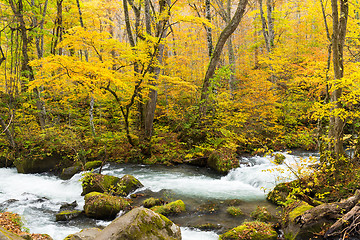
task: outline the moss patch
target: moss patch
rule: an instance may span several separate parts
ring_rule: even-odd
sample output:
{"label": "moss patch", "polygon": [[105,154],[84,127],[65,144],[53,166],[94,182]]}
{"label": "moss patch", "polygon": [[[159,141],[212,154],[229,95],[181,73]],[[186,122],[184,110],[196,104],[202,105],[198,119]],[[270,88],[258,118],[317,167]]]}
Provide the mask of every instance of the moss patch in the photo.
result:
{"label": "moss patch", "polygon": [[243,214],[242,210],[238,207],[237,207],[232,206],[228,207],[226,211],[228,211],[226,212],[232,216],[237,217],[243,215]]}
{"label": "moss patch", "polygon": [[85,197],[85,201],[84,210],[86,215],[93,218],[98,219],[112,219],[116,217],[117,213],[121,210],[123,210],[130,204],[128,200],[120,197],[112,196],[106,194],[95,192],[94,192],[87,194]]}
{"label": "moss patch", "polygon": [[85,170],[91,170],[101,166],[102,165],[102,161],[89,161],[91,162],[87,162],[84,167]]}
{"label": "moss patch", "polygon": [[149,198],[143,201],[143,203],[144,207],[149,208],[153,208],[151,207],[158,206],[164,204],[164,200],[162,199],[157,199],[152,197],[150,198]]}
{"label": "moss patch", "polygon": [[172,202],[162,206],[155,206],[150,209],[154,211],[154,212],[165,215],[176,214],[177,214],[186,210],[184,202],[182,200],[178,200],[173,202]]}
{"label": "moss patch", "polygon": [[314,207],[310,205],[305,202],[301,202],[300,204],[291,211],[289,213],[289,218],[293,223],[295,218],[301,215],[306,211],[313,208]]}
{"label": "moss patch", "polygon": [[276,240],[277,238],[277,234],[275,230],[270,226],[272,225],[262,222],[254,221],[256,222],[246,222],[239,226],[234,228],[227,232],[221,235],[220,235],[219,239],[222,240]]}
{"label": "moss patch", "polygon": [[269,222],[269,221],[273,220],[273,217],[267,209],[266,207],[260,207],[258,206],[256,210],[249,215],[257,221],[265,222]]}

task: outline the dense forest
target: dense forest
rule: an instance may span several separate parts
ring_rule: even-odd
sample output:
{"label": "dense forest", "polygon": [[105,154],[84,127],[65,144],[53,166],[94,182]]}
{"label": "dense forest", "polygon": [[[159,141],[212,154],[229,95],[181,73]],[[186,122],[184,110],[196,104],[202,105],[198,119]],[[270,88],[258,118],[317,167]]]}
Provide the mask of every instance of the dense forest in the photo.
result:
{"label": "dense forest", "polygon": [[[295,149],[320,151],[316,174],[301,176],[301,169],[295,173],[297,180],[289,185],[292,198],[302,200],[313,206],[350,197],[360,185],[359,166],[360,143],[359,139],[360,121],[360,1],[353,0],[125,0],[0,0],[0,152],[1,166],[15,165],[19,172],[37,172],[29,167],[54,157],[57,172],[78,162],[84,165],[87,161],[95,160],[131,163],[175,165],[182,162],[206,161],[206,165],[223,174],[238,165],[238,156],[246,154],[260,154]],[[311,216],[302,216],[305,223],[313,220]]]}

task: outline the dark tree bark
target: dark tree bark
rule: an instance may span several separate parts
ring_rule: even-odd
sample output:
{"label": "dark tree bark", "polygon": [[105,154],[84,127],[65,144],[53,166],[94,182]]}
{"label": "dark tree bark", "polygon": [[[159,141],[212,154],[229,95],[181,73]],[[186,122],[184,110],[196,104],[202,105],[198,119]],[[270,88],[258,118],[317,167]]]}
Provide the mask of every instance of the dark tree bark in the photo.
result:
{"label": "dark tree bark", "polygon": [[221,33],[220,35],[212,56],[203,82],[203,86],[201,92],[199,115],[200,119],[206,115],[207,107],[207,103],[209,95],[210,85],[211,85],[210,81],[214,74],[222,52],[224,46],[226,42],[231,35],[236,29],[240,22],[245,12],[246,7],[249,0],[240,0],[235,13],[233,17],[229,23]]}
{"label": "dark tree bark", "polygon": [[[57,0],[57,15],[55,21],[55,25],[53,31],[53,38],[51,44],[51,54],[55,55],[56,53],[56,49],[57,45],[62,39],[63,33],[64,31],[62,23],[63,21],[62,6],[63,0]],[[59,55],[62,55],[62,48],[60,48],[58,52]]]}

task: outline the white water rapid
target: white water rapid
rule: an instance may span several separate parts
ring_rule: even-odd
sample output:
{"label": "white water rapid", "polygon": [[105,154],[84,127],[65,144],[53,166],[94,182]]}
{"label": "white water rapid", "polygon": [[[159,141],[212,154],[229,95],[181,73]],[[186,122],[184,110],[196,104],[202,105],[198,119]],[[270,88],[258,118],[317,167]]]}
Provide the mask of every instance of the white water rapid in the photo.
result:
{"label": "white water rapid", "polygon": [[[131,174],[140,180],[146,188],[154,192],[166,189],[180,195],[205,199],[239,199],[245,201],[264,200],[266,196],[265,191],[271,189],[277,182],[296,178],[287,170],[288,168],[285,164],[278,166],[272,163],[270,158],[263,157],[242,158],[241,162],[247,161],[249,167],[240,167],[231,171],[228,175],[222,177],[211,172],[193,167],[184,167],[178,166],[169,168],[163,166],[109,165],[105,166],[102,173],[121,177],[125,174]],[[17,213],[21,215],[27,229],[34,233],[47,233],[55,240],[62,240],[69,234],[77,232],[86,227],[103,226],[110,222],[100,221],[90,221],[84,222],[75,220],[68,223],[55,223],[55,215],[59,210],[62,203],[75,201],[79,204],[78,209],[82,209],[84,202],[81,192],[81,173],[68,180],[61,180],[57,177],[46,174],[18,174],[15,168],[0,168],[0,209]],[[212,232],[201,231],[181,227],[183,240],[191,240],[195,239],[208,240],[218,239],[218,235]],[[300,161],[298,156],[285,153],[287,165],[294,169]],[[268,171],[276,167],[280,169],[277,171]],[[275,179],[280,176],[280,179]]]}

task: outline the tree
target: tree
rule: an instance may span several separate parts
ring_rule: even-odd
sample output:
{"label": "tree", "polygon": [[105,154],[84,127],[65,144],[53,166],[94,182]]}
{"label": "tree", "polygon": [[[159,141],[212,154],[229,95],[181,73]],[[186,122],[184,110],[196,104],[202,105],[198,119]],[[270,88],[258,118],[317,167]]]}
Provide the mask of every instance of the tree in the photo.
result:
{"label": "tree", "polygon": [[[332,12],[333,29],[332,40],[333,63],[334,79],[339,81],[344,75],[344,54],[345,40],[347,28],[347,24],[349,8],[348,4],[349,4],[348,0],[331,0]],[[329,136],[329,149],[333,155],[334,154],[337,160],[344,155],[343,141],[344,127],[345,123],[341,116],[339,116],[336,112],[343,108],[340,99],[342,95],[342,88],[335,83],[331,87],[332,91],[330,95],[330,101],[333,105],[331,110],[332,114],[330,117],[328,138]]]}
{"label": "tree", "polygon": [[199,115],[200,119],[206,116],[208,96],[209,96],[209,91],[211,82],[211,78],[213,77],[222,52],[224,46],[226,42],[231,35],[236,29],[245,13],[246,5],[247,7],[248,0],[240,0],[238,4],[237,8],[232,19],[221,33],[218,40],[215,48],[205,75],[201,92]]}

